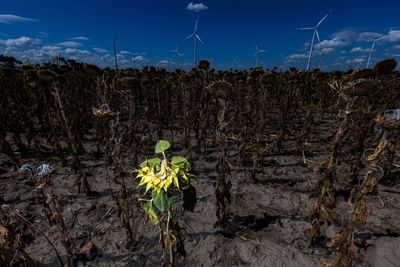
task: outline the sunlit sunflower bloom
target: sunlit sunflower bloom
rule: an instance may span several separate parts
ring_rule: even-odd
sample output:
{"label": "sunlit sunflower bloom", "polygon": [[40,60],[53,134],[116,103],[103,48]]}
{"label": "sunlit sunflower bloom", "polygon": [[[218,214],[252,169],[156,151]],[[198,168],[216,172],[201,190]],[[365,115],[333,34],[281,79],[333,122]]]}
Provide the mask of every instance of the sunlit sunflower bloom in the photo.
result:
{"label": "sunlit sunflower bloom", "polygon": [[[146,192],[151,189],[155,189],[158,193],[163,189],[166,193],[172,184],[178,189],[180,189],[180,182],[188,182],[188,179],[186,171],[184,168],[171,164],[171,168],[165,159],[161,160],[160,170],[157,172],[155,169],[157,165],[152,166],[148,163],[144,165],[141,169],[135,170],[138,174],[136,178],[141,178],[140,182],[138,187],[142,186],[146,186]],[[183,181],[179,181],[181,177]]]}

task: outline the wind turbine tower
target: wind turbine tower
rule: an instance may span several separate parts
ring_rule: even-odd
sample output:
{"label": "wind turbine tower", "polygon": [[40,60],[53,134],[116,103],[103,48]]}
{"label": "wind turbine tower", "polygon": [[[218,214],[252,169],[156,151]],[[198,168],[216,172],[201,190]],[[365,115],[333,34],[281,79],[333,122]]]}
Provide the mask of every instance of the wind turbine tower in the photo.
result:
{"label": "wind turbine tower", "polygon": [[381,40],[388,36],[389,35],[384,35],[384,36],[377,38],[373,38],[369,36],[365,36],[369,39],[373,41],[372,44],[369,55],[366,67],[367,68],[369,67],[372,55],[376,42]]}
{"label": "wind turbine tower", "polygon": [[254,56],[256,57],[256,63],[255,67],[258,67],[259,65],[259,59],[260,53],[263,53],[267,51],[262,49],[259,49],[257,45],[256,44],[255,47],[256,51]]}
{"label": "wind turbine tower", "polygon": [[199,36],[197,32],[198,22],[198,16],[196,19],[194,30],[190,35],[186,37],[186,39],[193,38],[193,67],[196,67],[197,65],[197,40],[199,40],[202,44],[202,41]]}
{"label": "wind turbine tower", "polygon": [[321,24],[327,17],[329,15],[329,11],[317,24],[315,27],[299,28],[301,30],[312,30],[313,32],[308,58],[307,67],[306,71],[308,71],[310,70],[311,62],[312,55],[314,47],[315,38],[316,36],[318,40],[320,43],[320,38],[318,30],[318,28]]}
{"label": "wind turbine tower", "polygon": [[182,53],[180,53],[179,49],[178,51],[178,47],[177,45],[175,49],[171,51],[173,54],[175,58],[184,56],[184,54]]}

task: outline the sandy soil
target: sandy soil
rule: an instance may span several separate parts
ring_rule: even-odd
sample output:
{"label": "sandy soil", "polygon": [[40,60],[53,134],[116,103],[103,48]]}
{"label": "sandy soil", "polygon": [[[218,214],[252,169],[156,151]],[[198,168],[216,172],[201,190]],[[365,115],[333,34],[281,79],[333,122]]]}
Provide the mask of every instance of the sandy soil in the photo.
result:
{"label": "sandy soil", "polygon": [[[198,202],[194,213],[186,213],[180,218],[187,255],[186,259],[179,259],[178,266],[315,266],[319,266],[334,259],[334,255],[324,246],[340,227],[340,223],[330,226],[319,247],[312,249],[306,248],[305,231],[310,225],[310,216],[314,200],[309,198],[311,186],[317,183],[318,176],[316,170],[321,162],[326,158],[334,128],[330,123],[321,121],[312,130],[309,149],[314,154],[306,158],[310,160],[306,166],[301,156],[294,156],[293,151],[287,149],[278,154],[265,155],[256,177],[258,182],[254,183],[250,178],[250,166],[239,167],[236,157],[230,159],[233,201],[230,208],[232,221],[230,228],[225,232],[213,226],[216,221],[214,186],[216,179],[215,167],[217,156],[215,149],[209,149],[206,160],[194,152],[193,157],[195,179],[193,183],[197,190]],[[145,216],[137,203],[133,200],[132,208],[134,214],[133,223],[138,246],[128,249],[125,232],[121,225],[115,202],[119,188],[109,180],[112,170],[104,157],[94,158],[95,142],[87,140],[84,144],[87,153],[81,156],[92,189],[98,192],[97,196],[89,197],[83,194],[78,195],[73,185],[74,175],[69,167],[62,164],[56,154],[41,158],[27,154],[22,156],[21,163],[30,163],[35,166],[45,162],[53,164],[57,169],[54,178],[54,191],[62,204],[63,214],[68,225],[70,234],[78,247],[86,241],[93,241],[99,251],[98,258],[89,262],[80,262],[78,266],[162,266],[166,259],[158,244],[158,228],[150,223],[146,223]],[[358,266],[380,266],[389,267],[400,266],[400,199],[399,176],[394,175],[391,180],[379,185],[380,199],[377,195],[368,197],[368,205],[373,209],[366,225],[357,231],[356,240],[361,260]],[[37,204],[32,186],[26,185],[26,179],[13,169],[10,159],[0,153],[0,191],[5,203],[19,210],[39,227],[57,246],[63,254],[55,227],[49,227],[47,220],[40,215],[41,206]],[[36,234],[34,239],[27,249],[28,253],[48,267],[59,265],[51,248],[41,235]],[[337,205],[333,211],[339,223],[340,216],[350,211],[345,194],[337,198]],[[129,151],[124,151],[124,161],[127,174],[135,166]],[[131,178],[128,183],[134,199],[140,196]],[[339,169],[338,180],[345,179],[345,175],[339,172],[348,169],[346,162],[342,162]],[[285,141],[284,148],[294,147],[291,141]],[[187,151],[181,150],[180,155]]]}

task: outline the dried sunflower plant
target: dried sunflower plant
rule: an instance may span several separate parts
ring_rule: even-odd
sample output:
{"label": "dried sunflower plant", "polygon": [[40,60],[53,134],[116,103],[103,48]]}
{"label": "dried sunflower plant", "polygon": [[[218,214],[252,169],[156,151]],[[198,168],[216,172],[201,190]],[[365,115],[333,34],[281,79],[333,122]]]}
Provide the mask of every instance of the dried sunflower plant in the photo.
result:
{"label": "dried sunflower plant", "polygon": [[[162,249],[169,249],[169,266],[174,266],[175,262],[175,251],[183,257],[185,256],[185,252],[182,239],[179,232],[180,227],[175,220],[174,215],[175,211],[174,206],[174,201],[176,197],[174,193],[179,192],[182,194],[181,203],[183,208],[188,211],[193,212],[196,204],[196,189],[191,185],[190,174],[190,164],[186,157],[176,156],[172,156],[169,161],[166,155],[166,150],[170,149],[170,142],[163,140],[159,140],[155,147],[155,154],[162,154],[162,158],[157,157],[148,159],[141,163],[140,168],[133,171],[137,174],[136,178],[140,180],[138,187],[145,187],[144,198],[139,200],[150,221],[160,226],[160,241]],[[157,213],[153,206],[157,208]]]}

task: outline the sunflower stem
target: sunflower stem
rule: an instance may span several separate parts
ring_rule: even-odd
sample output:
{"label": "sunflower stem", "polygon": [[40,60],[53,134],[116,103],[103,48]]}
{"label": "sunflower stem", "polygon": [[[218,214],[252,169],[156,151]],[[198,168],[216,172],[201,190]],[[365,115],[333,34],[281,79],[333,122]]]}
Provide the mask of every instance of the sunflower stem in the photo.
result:
{"label": "sunflower stem", "polygon": [[172,228],[173,220],[172,211],[171,207],[168,211],[167,224],[167,234],[169,249],[170,258],[169,261],[169,266],[172,267],[174,266],[174,256],[173,245],[170,230]]}

